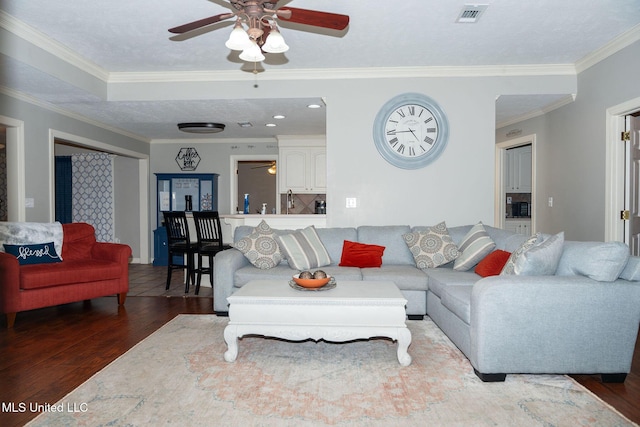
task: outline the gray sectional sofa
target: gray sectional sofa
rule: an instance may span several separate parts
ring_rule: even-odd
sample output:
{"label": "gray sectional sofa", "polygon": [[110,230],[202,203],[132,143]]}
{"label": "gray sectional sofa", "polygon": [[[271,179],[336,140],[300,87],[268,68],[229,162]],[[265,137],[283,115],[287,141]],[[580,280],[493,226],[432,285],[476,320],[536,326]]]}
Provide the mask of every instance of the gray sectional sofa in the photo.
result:
{"label": "gray sectional sofa", "polygon": [[[429,227],[389,226],[362,226],[355,228],[325,228],[316,230],[333,262],[321,268],[339,281],[388,280],[395,282],[408,302],[406,308],[409,319],[416,320],[428,315],[469,359],[477,375],[484,381],[504,381],[506,374],[519,373],[601,374],[604,382],[622,382],[630,370],[640,319],[640,258],[629,257],[627,247],[620,243],[564,241],[556,273],[551,275],[501,275],[482,278],[471,269],[467,271],[454,270],[451,263],[435,268],[419,269],[402,236],[411,231],[424,231]],[[214,311],[221,316],[228,315],[227,297],[251,280],[279,278],[288,281],[295,272],[285,261],[270,269],[257,269],[236,249],[228,249],[216,255],[214,263]],[[381,268],[338,267],[344,240],[385,246]],[[485,225],[485,230],[495,243],[495,248],[510,252],[517,250],[528,237]],[[473,226],[449,227],[448,231],[454,243],[459,244]],[[236,242],[253,231],[253,227],[241,226],[236,229],[234,238]],[[277,234],[291,231],[274,230]]]}

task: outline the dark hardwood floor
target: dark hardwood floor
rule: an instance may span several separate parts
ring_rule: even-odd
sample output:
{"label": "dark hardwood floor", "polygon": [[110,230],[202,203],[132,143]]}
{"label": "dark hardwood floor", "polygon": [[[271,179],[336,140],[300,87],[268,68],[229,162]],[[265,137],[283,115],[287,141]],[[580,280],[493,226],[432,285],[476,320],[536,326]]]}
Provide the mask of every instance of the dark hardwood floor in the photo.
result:
{"label": "dark hardwood floor", "polygon": [[[88,302],[82,302],[19,313],[14,329],[7,329],[4,317],[0,322],[0,413],[0,426],[21,426],[37,415],[28,411],[20,412],[22,403],[53,404],[178,314],[212,314],[211,290],[203,288],[199,297],[195,297],[192,290],[187,296],[180,288],[178,272],[172,284],[172,291],[176,296],[168,295],[164,290],[165,268],[133,265],[131,271],[131,291],[124,307],[119,308],[115,297],[98,298]],[[634,422],[640,422],[640,344],[636,344],[632,370],[624,384],[601,384],[599,376],[579,375],[574,378]],[[155,294],[159,296],[134,296]],[[15,412],[11,412],[13,403]]]}

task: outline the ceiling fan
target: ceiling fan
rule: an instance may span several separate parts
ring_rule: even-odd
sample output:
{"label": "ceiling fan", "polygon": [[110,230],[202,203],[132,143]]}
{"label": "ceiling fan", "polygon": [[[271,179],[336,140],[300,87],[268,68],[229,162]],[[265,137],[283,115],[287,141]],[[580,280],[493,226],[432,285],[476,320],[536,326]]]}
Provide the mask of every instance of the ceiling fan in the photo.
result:
{"label": "ceiling fan", "polygon": [[[265,162],[266,164],[259,166],[252,167],[251,169],[268,168],[267,173],[271,175],[275,175],[277,172],[277,168],[276,161],[272,161],[270,162]],[[255,162],[258,163],[264,163],[262,162]]]}
{"label": "ceiling fan", "polygon": [[334,30],[343,30],[349,25],[349,16],[306,9],[287,7],[277,8],[278,1],[266,0],[229,0],[232,11],[227,13],[220,14],[168,29],[170,33],[183,34],[228,19],[235,18],[236,22],[229,39],[225,44],[229,49],[242,51],[240,58],[247,61],[257,62],[265,59],[261,52],[276,53],[284,52],[289,49],[278,30],[277,20],[318,27]]}

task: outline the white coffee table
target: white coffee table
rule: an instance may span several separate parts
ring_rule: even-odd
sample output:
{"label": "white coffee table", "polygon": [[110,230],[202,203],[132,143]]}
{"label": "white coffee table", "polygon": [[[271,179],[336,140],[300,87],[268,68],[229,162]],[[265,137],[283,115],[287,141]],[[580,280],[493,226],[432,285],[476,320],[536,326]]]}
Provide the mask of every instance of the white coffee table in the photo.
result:
{"label": "white coffee table", "polygon": [[228,298],[229,304],[229,323],[223,334],[228,348],[224,355],[225,361],[232,362],[236,360],[238,352],[238,339],[248,334],[280,338],[295,341],[302,341],[308,339],[340,342],[377,337],[387,337],[398,342],[397,355],[399,363],[403,366],[409,366],[412,360],[407,351],[411,341],[411,334],[405,323],[406,315],[405,305],[407,301],[393,282],[361,281],[339,281],[334,289],[319,291],[302,291],[291,288],[286,280],[256,280],[248,283]]}

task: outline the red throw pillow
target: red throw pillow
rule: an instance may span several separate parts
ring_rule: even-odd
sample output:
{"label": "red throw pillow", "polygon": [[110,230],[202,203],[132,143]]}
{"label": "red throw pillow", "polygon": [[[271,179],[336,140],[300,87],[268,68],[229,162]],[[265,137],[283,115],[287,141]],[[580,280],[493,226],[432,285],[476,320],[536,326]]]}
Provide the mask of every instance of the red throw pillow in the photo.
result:
{"label": "red throw pillow", "polygon": [[495,250],[488,255],[482,260],[478,264],[475,269],[475,273],[483,277],[499,275],[509,258],[511,253],[501,250]]}
{"label": "red throw pillow", "polygon": [[380,267],[382,264],[382,258],[385,248],[384,246],[365,244],[345,240],[343,244],[343,250],[339,266],[356,267],[364,268],[369,267]]}

